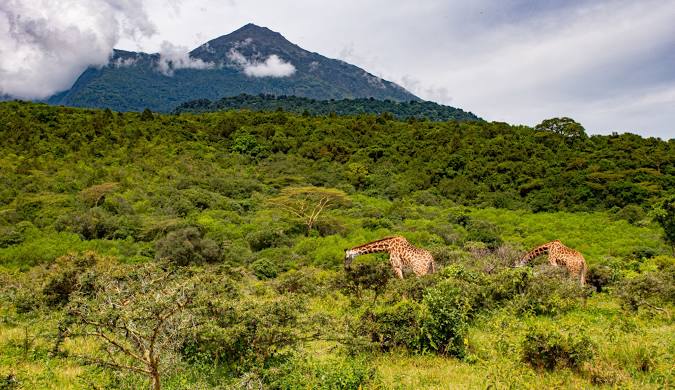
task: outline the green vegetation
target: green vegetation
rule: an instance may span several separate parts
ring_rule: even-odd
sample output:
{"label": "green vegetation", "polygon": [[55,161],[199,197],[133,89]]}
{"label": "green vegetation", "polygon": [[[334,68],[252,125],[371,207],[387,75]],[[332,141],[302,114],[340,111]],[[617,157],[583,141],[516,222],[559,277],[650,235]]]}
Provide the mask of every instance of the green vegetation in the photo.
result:
{"label": "green vegetation", "polygon": [[[584,388],[592,387],[667,388],[673,385],[675,262],[668,237],[675,173],[675,143],[629,135],[587,136],[564,117],[537,129],[482,122],[397,121],[387,115],[310,117],[282,112],[228,112],[170,115],[61,108],[29,103],[0,103],[0,354],[0,388],[219,388],[433,389],[449,387]],[[382,255],[359,256],[349,270],[343,270],[344,248],[398,233],[433,253],[440,269],[434,275],[397,280]],[[588,286],[582,288],[562,270],[537,261],[532,267],[511,267],[527,248],[557,238],[584,254],[589,265]],[[572,133],[559,134],[554,125],[571,126]]]}
{"label": "green vegetation", "polygon": [[450,120],[465,121],[479,121],[480,119],[475,115],[457,108],[437,104],[433,102],[412,100],[408,102],[402,102],[387,100],[377,100],[373,98],[364,98],[333,100],[316,100],[297,96],[249,95],[243,94],[238,96],[226,97],[213,102],[207,99],[194,100],[183,103],[175,109],[173,113],[197,113],[246,109],[254,111],[282,111],[306,115],[336,115],[383,114],[388,113],[398,119],[407,119],[422,118],[433,121],[446,121]]}

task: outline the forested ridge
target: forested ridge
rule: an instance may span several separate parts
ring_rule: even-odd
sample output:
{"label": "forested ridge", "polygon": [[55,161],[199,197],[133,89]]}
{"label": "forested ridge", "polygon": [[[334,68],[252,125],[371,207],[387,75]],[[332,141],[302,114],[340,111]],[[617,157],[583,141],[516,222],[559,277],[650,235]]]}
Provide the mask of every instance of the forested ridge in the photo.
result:
{"label": "forested ridge", "polygon": [[[569,118],[552,118],[533,128],[481,121],[396,120],[392,114],[316,115],[246,110],[172,114],[85,109],[12,101],[0,105],[0,388],[110,388],[357,389],[422,389],[486,387],[507,388],[671,387],[675,297],[675,142],[632,135],[588,136],[582,126]],[[346,268],[344,250],[394,234],[433,253],[436,273],[417,277],[405,270],[404,279],[396,279],[386,254],[361,255]],[[513,267],[526,251],[555,239],[582,253],[588,266],[585,285],[541,256],[522,267]]]}
{"label": "forested ridge", "polygon": [[283,111],[306,115],[338,115],[381,114],[388,113],[397,119],[411,119],[418,118],[433,121],[446,121],[450,120],[465,121],[477,121],[481,119],[472,113],[453,107],[438,104],[434,102],[413,100],[406,102],[387,100],[379,100],[372,98],[366,98],[319,100],[296,96],[252,95],[242,94],[237,96],[227,97],[213,101],[206,99],[193,100],[180,104],[173,113],[194,113],[246,109],[254,111]]}
{"label": "forested ridge", "polygon": [[[581,211],[621,208],[631,205],[645,206],[675,189],[675,142],[629,134],[568,136],[545,130],[494,122],[435,122],[418,120],[396,121],[389,114],[350,116],[300,116],[284,112],[232,112],[172,115],[151,115],[143,121],[141,114],[53,107],[35,104],[10,102],[2,104],[0,129],[5,156],[23,156],[22,161],[12,161],[17,170],[5,176],[4,203],[11,203],[21,190],[20,181],[30,177],[31,164],[54,170],[54,165],[79,163],[96,166],[107,162],[122,166],[138,162],[149,147],[161,162],[175,158],[193,160],[202,167],[200,174],[240,166],[255,170],[256,174],[243,180],[263,186],[269,191],[285,182],[338,187],[348,191],[392,199],[414,195],[446,198],[462,204],[542,211],[564,210]],[[167,166],[153,162],[154,175]]]}

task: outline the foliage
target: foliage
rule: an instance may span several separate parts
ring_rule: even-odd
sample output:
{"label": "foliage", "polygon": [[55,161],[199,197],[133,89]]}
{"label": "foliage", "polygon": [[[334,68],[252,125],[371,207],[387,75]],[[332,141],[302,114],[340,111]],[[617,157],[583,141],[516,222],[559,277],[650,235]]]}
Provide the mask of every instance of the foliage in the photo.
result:
{"label": "foliage", "polygon": [[239,374],[264,367],[282,359],[289,351],[289,347],[295,346],[300,342],[301,330],[299,326],[299,317],[304,305],[293,296],[281,296],[277,298],[233,301],[229,300],[214,300],[203,315],[207,319],[194,329],[182,347],[182,353],[187,359],[225,365],[234,372]]}
{"label": "foliage", "polygon": [[222,250],[214,241],[207,238],[203,238],[201,233],[197,228],[191,227],[187,227],[170,233],[164,238],[157,241],[156,248],[156,259],[165,259],[177,265],[183,266],[191,264],[212,263],[222,260]]}
{"label": "foliage", "polygon": [[522,344],[523,352],[522,357],[525,362],[537,369],[541,369],[552,370],[565,367],[576,369],[580,369],[583,363],[593,358],[595,348],[589,337],[581,332],[575,331],[568,331],[566,335],[551,327],[535,327],[528,330]]}
{"label": "foliage", "polygon": [[536,130],[545,131],[549,131],[569,139],[582,138],[587,137],[585,130],[581,125],[572,119],[567,117],[560,118],[556,118],[546,119],[535,127]]}
{"label": "foliage", "polygon": [[440,354],[463,357],[466,351],[469,314],[471,309],[471,298],[466,296],[465,292],[456,284],[450,281],[445,281],[432,288],[425,294],[423,302],[426,310],[421,329],[425,347]]}
{"label": "foliage", "polygon": [[307,234],[310,232],[321,216],[323,212],[331,207],[337,206],[344,204],[348,201],[347,195],[343,191],[332,188],[304,187],[288,187],[281,190],[279,195],[269,200],[270,204],[281,208],[301,220],[307,228]]}
{"label": "foliage", "polygon": [[253,95],[242,94],[237,96],[225,97],[215,101],[201,99],[185,102],[176,107],[173,113],[197,113],[244,109],[256,111],[280,111],[306,115],[325,116],[332,113],[337,115],[380,114],[388,113],[399,120],[422,118],[433,121],[457,120],[462,121],[476,121],[481,119],[471,113],[457,108],[442,105],[429,101],[404,101],[380,100],[369,98],[318,100],[297,96],[276,96],[267,94]]}
{"label": "foliage", "polygon": [[92,297],[78,291],[69,303],[67,319],[61,328],[57,344],[68,338],[83,338],[95,343],[100,343],[100,350],[83,356],[72,356],[104,367],[146,375],[154,389],[160,389],[161,375],[171,363],[185,330],[192,326],[189,309],[199,284],[195,278],[184,277],[181,273],[153,263],[132,267],[117,267],[110,270],[94,270],[92,276],[88,273],[81,274],[79,279],[93,280]]}
{"label": "foliage", "polygon": [[672,284],[675,279],[675,266],[672,265],[666,269],[655,272],[649,272],[624,280],[618,290],[618,294],[624,306],[629,309],[635,311],[641,308],[652,309],[662,312],[665,310],[659,306],[666,304],[675,304],[675,286]]}
{"label": "foliage", "polygon": [[674,256],[675,254],[675,194],[663,200],[655,206],[652,212],[654,217],[664,230],[664,240],[672,247]]}
{"label": "foliage", "polygon": [[587,292],[582,286],[580,286],[577,280],[568,276],[566,270],[558,267],[543,266],[528,282],[524,294],[515,301],[515,305],[518,312],[523,313],[531,313],[539,315],[555,315],[566,312],[576,307],[582,298],[586,296]]}

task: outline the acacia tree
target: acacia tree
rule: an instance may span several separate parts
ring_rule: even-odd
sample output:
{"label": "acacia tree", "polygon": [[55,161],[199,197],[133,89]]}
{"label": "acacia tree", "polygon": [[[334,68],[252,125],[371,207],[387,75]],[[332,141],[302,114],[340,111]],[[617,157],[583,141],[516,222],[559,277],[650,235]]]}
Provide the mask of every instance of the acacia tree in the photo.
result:
{"label": "acacia tree", "polygon": [[181,344],[185,330],[193,325],[192,304],[198,282],[196,278],[184,275],[179,271],[154,262],[139,266],[115,266],[108,270],[95,269],[81,275],[80,284],[89,284],[91,288],[74,293],[70,300],[67,319],[61,326],[55,352],[66,338],[79,338],[92,341],[101,347],[93,352],[82,354],[68,350],[64,351],[70,356],[78,358],[89,364],[94,364],[121,371],[129,371],[148,376],[152,389],[161,389],[160,378],[162,373],[171,362],[177,360],[177,349]]}
{"label": "acacia tree", "polygon": [[320,217],[325,210],[338,205],[347,203],[348,199],[347,194],[339,189],[308,186],[302,187],[288,187],[281,190],[279,195],[269,200],[270,205],[277,206],[301,220],[307,228],[308,235]]}

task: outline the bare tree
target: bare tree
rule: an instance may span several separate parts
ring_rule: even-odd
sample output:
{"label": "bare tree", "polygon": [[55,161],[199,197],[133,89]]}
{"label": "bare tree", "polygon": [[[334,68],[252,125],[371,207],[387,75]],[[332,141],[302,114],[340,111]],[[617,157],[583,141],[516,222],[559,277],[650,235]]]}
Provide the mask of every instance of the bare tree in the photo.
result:
{"label": "bare tree", "polygon": [[269,200],[270,204],[277,206],[300,219],[307,228],[307,234],[310,232],[321,215],[323,211],[339,204],[343,204],[347,202],[348,198],[346,193],[338,189],[309,186],[303,187],[289,187],[282,189],[279,195]]}
{"label": "bare tree", "polygon": [[149,263],[141,266],[117,266],[108,270],[94,269],[80,277],[81,288],[71,298],[68,309],[68,320],[60,329],[59,342],[69,338],[82,338],[97,342],[101,347],[93,353],[80,354],[75,351],[66,351],[69,356],[77,357],[88,363],[123,371],[129,371],[148,376],[152,389],[161,389],[160,378],[162,373],[171,362],[177,360],[177,349],[187,328],[192,326],[193,318],[190,310],[198,283],[197,279],[155,263]]}

